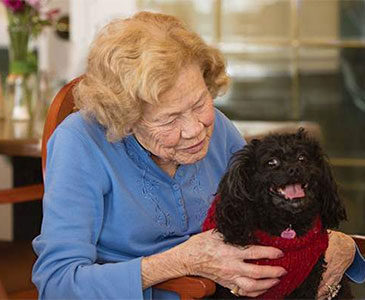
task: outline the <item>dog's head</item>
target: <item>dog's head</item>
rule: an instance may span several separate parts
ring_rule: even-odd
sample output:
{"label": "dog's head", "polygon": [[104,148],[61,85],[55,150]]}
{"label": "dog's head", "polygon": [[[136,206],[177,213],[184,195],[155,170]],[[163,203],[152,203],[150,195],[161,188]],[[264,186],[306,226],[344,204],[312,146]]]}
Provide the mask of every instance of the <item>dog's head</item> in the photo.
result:
{"label": "dog's head", "polygon": [[218,191],[222,199],[217,207],[217,222],[218,230],[223,227],[237,228],[238,232],[243,230],[238,227],[246,226],[249,232],[259,228],[274,232],[291,223],[307,222],[320,214],[324,228],[338,227],[340,221],[346,218],[345,210],[338,194],[336,184],[334,180],[326,157],[323,153],[319,144],[316,140],[308,136],[302,128],[296,134],[272,134],[260,140],[254,140],[248,144],[241,150],[234,154],[227,172],[220,183]]}

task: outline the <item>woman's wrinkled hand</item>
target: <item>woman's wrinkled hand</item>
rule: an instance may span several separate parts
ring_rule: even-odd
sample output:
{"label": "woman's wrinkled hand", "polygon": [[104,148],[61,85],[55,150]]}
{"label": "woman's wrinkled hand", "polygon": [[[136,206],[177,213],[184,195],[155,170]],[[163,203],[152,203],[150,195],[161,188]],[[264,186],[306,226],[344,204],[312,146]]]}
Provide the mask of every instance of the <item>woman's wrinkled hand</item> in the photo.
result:
{"label": "woman's wrinkled hand", "polygon": [[336,286],[341,280],[345,272],[350,265],[353,261],[356,249],[354,240],[346,234],[340,232],[334,231],[329,231],[329,245],[326,251],[325,256],[325,260],[327,263],[327,268],[323,275],[323,277],[319,287],[318,294],[318,299],[327,299],[329,291],[329,286]]}
{"label": "woman's wrinkled hand", "polygon": [[178,254],[189,275],[196,275],[211,279],[221,285],[235,291],[242,296],[255,297],[265,292],[280,281],[279,277],[285,275],[286,271],[282,267],[266,266],[257,265],[245,262],[245,260],[252,259],[260,259],[264,258],[275,259],[280,257],[284,254],[280,250],[272,247],[257,246],[241,247],[237,247],[224,243],[220,233],[211,230],[196,235],[192,237],[187,241],[179,246]]}

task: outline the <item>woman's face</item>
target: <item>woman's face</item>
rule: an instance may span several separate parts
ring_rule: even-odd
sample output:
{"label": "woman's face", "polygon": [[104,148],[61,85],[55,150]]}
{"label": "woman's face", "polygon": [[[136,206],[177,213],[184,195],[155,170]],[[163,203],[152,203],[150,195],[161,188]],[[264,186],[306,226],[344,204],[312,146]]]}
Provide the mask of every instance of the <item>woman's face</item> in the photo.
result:
{"label": "woman's face", "polygon": [[145,103],[143,109],[143,117],[133,131],[136,138],[143,147],[152,153],[154,159],[159,165],[170,164],[191,164],[205,157],[207,152],[214,125],[214,115],[213,100],[206,86],[200,70],[197,65],[189,65],[181,71],[174,86],[169,90],[161,95],[159,105],[153,105]]}

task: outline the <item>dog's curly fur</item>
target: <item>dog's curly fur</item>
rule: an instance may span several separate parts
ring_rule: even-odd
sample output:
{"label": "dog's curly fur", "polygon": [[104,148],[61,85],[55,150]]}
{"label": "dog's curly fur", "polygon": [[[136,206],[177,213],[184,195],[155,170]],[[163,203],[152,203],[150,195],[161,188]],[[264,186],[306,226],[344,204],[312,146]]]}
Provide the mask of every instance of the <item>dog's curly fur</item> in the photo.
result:
{"label": "dog's curly fur", "polygon": [[[277,236],[291,224],[298,236],[304,235],[310,228],[316,216],[320,215],[324,229],[336,228],[342,220],[346,220],[346,212],[341,199],[326,156],[317,141],[311,137],[301,128],[294,134],[271,134],[260,140],[255,139],[233,155],[228,170],[220,182],[218,192],[222,198],[217,204],[215,215],[217,230],[223,234],[225,242],[242,246],[254,243],[253,233],[257,230],[262,230],[272,235]],[[287,298],[315,298],[322,274],[325,269],[325,263],[323,255],[304,283]],[[277,191],[286,185],[300,183],[306,193],[304,198],[288,200]],[[218,288],[216,297],[237,298],[228,292]]]}

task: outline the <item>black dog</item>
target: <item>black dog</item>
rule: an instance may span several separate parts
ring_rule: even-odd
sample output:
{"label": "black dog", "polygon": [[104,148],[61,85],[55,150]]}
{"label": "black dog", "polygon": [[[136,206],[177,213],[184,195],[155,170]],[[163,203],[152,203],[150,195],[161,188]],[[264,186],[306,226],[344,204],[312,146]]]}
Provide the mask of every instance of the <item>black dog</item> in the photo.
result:
{"label": "black dog", "polygon": [[[235,153],[230,162],[229,168],[220,183],[215,204],[215,212],[210,211],[206,221],[213,221],[216,225],[216,229],[223,234],[225,242],[242,246],[254,244],[270,245],[282,249],[285,255],[282,262],[272,260],[271,265],[281,265],[290,272],[282,278],[283,284],[279,287],[275,286],[259,298],[315,299],[325,266],[324,253],[328,245],[328,238],[327,229],[337,228],[341,220],[346,220],[346,214],[344,206],[338,194],[337,187],[332,175],[327,159],[316,140],[308,136],[302,128],[296,134],[272,134],[260,140],[254,140],[239,151]],[[218,286],[214,298],[237,298],[228,289]],[[343,279],[338,298],[351,298],[351,293],[348,286]],[[269,264],[269,260],[253,261],[258,264]]]}

